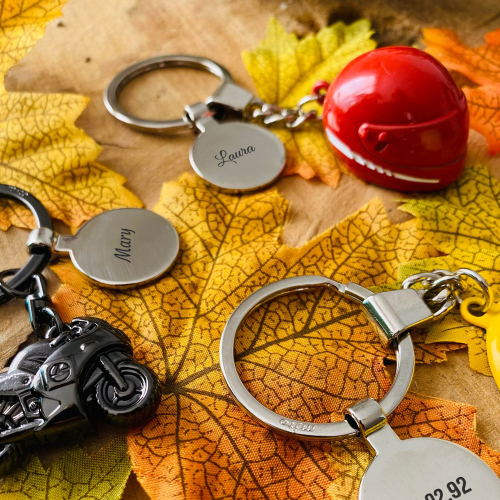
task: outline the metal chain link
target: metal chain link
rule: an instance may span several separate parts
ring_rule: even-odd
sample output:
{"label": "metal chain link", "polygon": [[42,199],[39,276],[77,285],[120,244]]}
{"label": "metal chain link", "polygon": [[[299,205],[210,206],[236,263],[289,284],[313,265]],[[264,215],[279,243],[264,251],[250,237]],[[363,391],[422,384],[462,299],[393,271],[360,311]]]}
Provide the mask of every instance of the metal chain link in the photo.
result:
{"label": "metal chain link", "polygon": [[467,277],[472,279],[481,290],[484,301],[482,305],[477,308],[477,313],[485,313],[493,303],[493,295],[487,283],[481,275],[476,272],[469,269],[460,269],[454,272],[442,269],[438,269],[430,272],[418,273],[409,277],[403,281],[402,288],[411,288],[419,284],[420,286],[418,291],[422,298],[431,309],[435,311],[434,318],[437,318],[445,314],[456,306],[461,304],[463,300],[463,293],[467,292],[468,287],[465,280]]}
{"label": "metal chain link", "polygon": [[69,325],[63,322],[56,310],[52,306],[52,304],[47,294],[45,278],[41,275],[33,275],[33,283],[31,287],[31,293],[25,298],[25,302],[29,317],[32,327],[38,338],[56,338],[70,329]]}
{"label": "metal chain link", "polygon": [[313,101],[322,104],[326,93],[318,93],[305,96],[300,100],[296,108],[283,108],[275,104],[260,102],[254,102],[249,116],[251,120],[258,121],[267,126],[282,123],[289,129],[296,129],[308,122],[318,122],[322,120],[322,116],[318,114],[317,110],[313,109],[306,110],[305,106]]}

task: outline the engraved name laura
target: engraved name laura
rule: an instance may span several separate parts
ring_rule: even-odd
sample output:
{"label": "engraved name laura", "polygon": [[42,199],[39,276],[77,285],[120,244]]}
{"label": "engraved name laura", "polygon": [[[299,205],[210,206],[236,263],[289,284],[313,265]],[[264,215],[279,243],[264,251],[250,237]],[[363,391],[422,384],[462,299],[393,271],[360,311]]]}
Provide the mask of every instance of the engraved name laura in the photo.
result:
{"label": "engraved name laura", "polygon": [[296,430],[308,432],[313,432],[315,428],[315,425],[309,424],[303,422],[299,422],[286,419],[281,419],[279,423],[284,426],[288,427],[290,430],[294,431]]}
{"label": "engraved name laura", "polygon": [[131,255],[131,247],[132,241],[130,237],[128,237],[135,233],[135,231],[128,229],[123,229],[122,227],[120,238],[120,248],[115,248],[115,252],[114,256],[119,259],[123,260],[129,263],[131,263],[130,259]]}
{"label": "engraved name laura", "polygon": [[214,159],[219,160],[218,167],[222,167],[225,163],[237,163],[236,159],[240,158],[245,155],[256,151],[255,147],[251,146],[245,148],[240,148],[240,150],[234,153],[231,153],[228,155],[226,150],[220,150],[220,156],[216,155]]}

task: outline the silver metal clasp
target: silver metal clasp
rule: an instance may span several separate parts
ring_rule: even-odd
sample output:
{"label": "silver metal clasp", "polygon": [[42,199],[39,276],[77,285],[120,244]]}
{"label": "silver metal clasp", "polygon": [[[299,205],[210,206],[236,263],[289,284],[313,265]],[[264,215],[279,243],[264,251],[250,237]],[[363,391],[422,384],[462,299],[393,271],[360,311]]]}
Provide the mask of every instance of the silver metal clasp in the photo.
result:
{"label": "silver metal clasp", "polygon": [[382,344],[386,346],[403,333],[412,328],[425,326],[430,322],[440,318],[462,302],[462,294],[468,289],[464,278],[470,278],[481,289],[484,299],[484,304],[480,312],[485,312],[493,302],[492,292],[484,278],[475,271],[468,269],[459,269],[455,272],[439,269],[434,271],[414,274],[403,281],[401,289],[377,293],[363,299],[362,304],[365,311],[378,331]]}
{"label": "silver metal clasp", "polygon": [[36,228],[31,231],[28,237],[27,244],[28,253],[32,253],[35,249],[40,247],[45,248],[52,250],[55,242],[56,236],[55,232],[51,228],[43,227],[39,227],[41,228]]}
{"label": "silver metal clasp", "polygon": [[223,106],[222,107],[239,113],[244,114],[248,107],[255,103],[257,105],[263,102],[245,89],[231,82],[225,82],[219,86],[213,94],[213,95],[207,98],[206,103],[210,108]]}
{"label": "silver metal clasp", "polygon": [[378,332],[381,340],[382,344],[386,346],[399,337],[403,333],[412,328],[422,326],[426,323],[434,318],[434,314],[424,301],[418,291],[414,289],[402,289],[377,293],[369,297],[362,302],[362,307],[368,315]]}

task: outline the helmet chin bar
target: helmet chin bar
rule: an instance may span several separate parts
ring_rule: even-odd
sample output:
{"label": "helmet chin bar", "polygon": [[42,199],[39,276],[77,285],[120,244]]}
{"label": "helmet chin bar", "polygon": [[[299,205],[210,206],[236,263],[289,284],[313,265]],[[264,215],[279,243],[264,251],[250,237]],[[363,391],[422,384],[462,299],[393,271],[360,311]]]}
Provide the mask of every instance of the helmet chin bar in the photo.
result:
{"label": "helmet chin bar", "polygon": [[326,128],[326,132],[328,139],[334,148],[349,159],[354,161],[358,164],[378,173],[383,174],[389,177],[410,182],[432,184],[436,184],[441,181],[438,179],[417,177],[404,174],[379,166],[361,156],[353,151],[343,142],[328,128]]}

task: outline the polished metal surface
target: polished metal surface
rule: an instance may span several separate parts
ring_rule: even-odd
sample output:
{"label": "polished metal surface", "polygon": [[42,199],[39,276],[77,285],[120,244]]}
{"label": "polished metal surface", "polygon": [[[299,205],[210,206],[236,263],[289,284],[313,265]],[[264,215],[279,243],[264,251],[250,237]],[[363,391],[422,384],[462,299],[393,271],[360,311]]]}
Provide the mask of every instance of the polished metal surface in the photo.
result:
{"label": "polished metal surface", "polygon": [[224,110],[231,110],[246,116],[246,112],[250,105],[260,106],[263,102],[245,89],[231,82],[225,81],[214,92],[214,93],[206,99],[205,104],[211,108],[224,108]]}
{"label": "polished metal surface", "polygon": [[[357,402],[346,410],[348,415],[352,418],[353,422],[352,424],[354,428],[358,430],[361,437],[370,443],[368,439],[374,432],[382,431],[383,427],[388,426],[387,417],[379,403],[378,403],[372,398],[367,398]],[[372,448],[375,451],[374,445]]]}
{"label": "polished metal surface", "polygon": [[395,338],[412,328],[421,326],[433,319],[433,313],[422,299],[416,290],[410,288],[408,289],[393,290],[374,294],[363,302],[363,307],[371,319],[379,334],[382,344],[386,346]]}
{"label": "polished metal surface", "polygon": [[484,461],[468,450],[456,444],[436,438],[414,438],[401,440],[387,423],[386,416],[379,403],[369,398],[355,404],[347,410],[351,424],[358,429],[361,436],[376,455],[362,478],[359,491],[359,500],[454,500],[463,496],[467,500],[498,500],[500,496],[500,480]]}
{"label": "polished metal surface", "polygon": [[231,75],[224,67],[209,59],[191,55],[180,54],[155,57],[137,63],[120,72],[110,83],[104,93],[103,98],[106,109],[117,119],[123,123],[139,131],[158,134],[170,134],[185,131],[192,128],[192,124],[184,118],[172,120],[161,120],[161,121],[142,119],[131,114],[122,107],[119,102],[119,95],[126,85],[139,76],[145,73],[164,68],[185,67],[208,71],[221,79],[221,85],[232,82]]}
{"label": "polished metal surface", "polygon": [[179,239],[176,231],[170,222],[154,212],[141,209],[127,208],[108,211],[101,214],[88,221],[74,236],[58,236],[54,248],[55,252],[69,252],[73,264],[84,274],[101,285],[113,287],[123,287],[134,286],[157,278],[169,269],[174,262],[179,250]]}
{"label": "polished metal surface", "polygon": [[31,231],[28,237],[27,243],[28,251],[29,253],[36,248],[41,247],[49,249],[51,251],[54,243],[55,235],[54,231],[51,228],[41,227],[40,228],[36,228]]}
{"label": "polished metal surface", "polygon": [[358,500],[453,500],[463,497],[464,500],[498,500],[500,496],[500,480],[489,466],[473,453],[457,444],[439,439],[427,438],[415,438],[400,440],[388,425],[381,431],[376,432],[372,436],[382,433],[377,453],[361,480]]}
{"label": "polished metal surface", "polygon": [[263,127],[244,122],[232,122],[218,123],[210,114],[204,104],[200,103],[195,107],[186,107],[189,117],[201,133],[196,139],[191,148],[189,157],[192,166],[198,175],[214,186],[230,192],[242,192],[251,191],[266,187],[277,179],[285,166],[286,155],[284,145],[277,136]]}
{"label": "polished metal surface", "polygon": [[[405,279],[402,284],[402,289],[408,289],[418,284],[422,287],[418,291],[421,297],[430,307],[434,307],[433,314],[433,319],[438,319],[447,313],[454,307],[461,304],[463,300],[462,294],[467,290],[466,278],[470,278],[481,290],[483,297],[484,303],[474,308],[476,313],[484,313],[490,308],[494,301],[493,293],[486,280],[477,272],[471,269],[466,268],[462,268],[453,272],[445,269],[438,269],[428,272],[423,272],[414,274]],[[436,304],[439,307],[435,309]]]}
{"label": "polished metal surface", "polygon": [[484,305],[480,308],[480,312],[484,313],[487,312],[494,302],[493,292],[489,286],[486,280],[478,273],[470,269],[466,268],[462,268],[457,270],[453,273],[461,277],[466,276],[472,279],[479,287],[483,293],[483,297],[485,301]]}
{"label": "polished metal surface", "polygon": [[[285,294],[309,290],[318,287],[326,287],[360,304],[374,293],[358,285],[350,283],[346,285],[321,276],[303,276],[281,280],[259,289],[242,302],[231,315],[222,334],[220,345],[220,363],[222,372],[229,389],[240,406],[265,426],[282,433],[307,440],[325,440],[357,435],[358,431],[345,421],[330,423],[320,423],[297,421],[286,418],[265,407],[250,394],[238,375],[234,357],[234,342],[238,331],[246,319],[255,309],[269,301]],[[405,395],[411,383],[414,367],[414,352],[412,340],[408,335],[402,335],[395,343],[396,349],[397,365],[393,385],[380,403],[384,413],[388,415],[397,407]]]}

